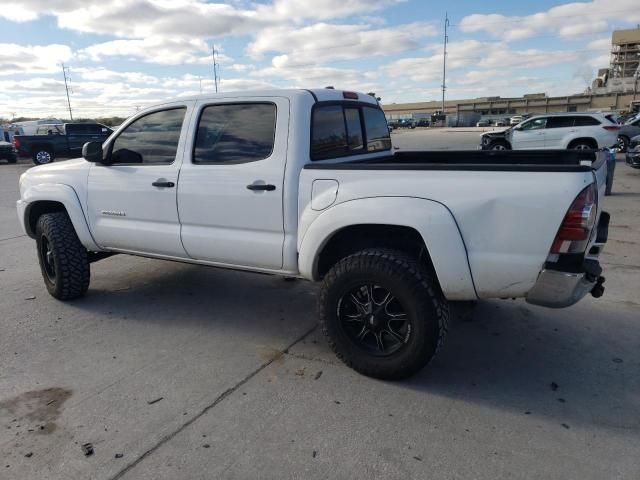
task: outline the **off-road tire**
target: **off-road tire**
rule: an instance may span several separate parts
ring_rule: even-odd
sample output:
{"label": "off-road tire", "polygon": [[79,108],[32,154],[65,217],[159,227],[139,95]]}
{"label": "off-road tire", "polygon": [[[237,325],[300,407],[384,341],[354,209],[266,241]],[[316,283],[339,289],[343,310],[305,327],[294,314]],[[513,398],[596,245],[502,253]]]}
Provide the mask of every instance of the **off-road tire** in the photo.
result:
{"label": "off-road tire", "polygon": [[[83,296],[88,289],[90,281],[90,268],[87,251],[81,243],[66,212],[56,212],[40,215],[36,225],[36,238],[39,263],[46,288],[51,295],[60,300],[70,300]],[[46,259],[42,248],[45,241],[49,247],[55,268],[53,279],[47,272]]]}
{"label": "off-road tire", "polygon": [[[414,258],[401,251],[385,249],[365,249],[338,261],[324,277],[318,303],[320,324],[331,348],[344,363],[362,374],[380,379],[395,380],[406,378],[416,373],[429,363],[444,343],[448,328],[449,311],[448,304],[432,274]],[[352,342],[343,329],[338,314],[339,299],[357,282],[373,282],[386,288],[401,302],[411,321],[412,333],[407,342],[401,349],[385,357],[377,357],[365,351]]]}

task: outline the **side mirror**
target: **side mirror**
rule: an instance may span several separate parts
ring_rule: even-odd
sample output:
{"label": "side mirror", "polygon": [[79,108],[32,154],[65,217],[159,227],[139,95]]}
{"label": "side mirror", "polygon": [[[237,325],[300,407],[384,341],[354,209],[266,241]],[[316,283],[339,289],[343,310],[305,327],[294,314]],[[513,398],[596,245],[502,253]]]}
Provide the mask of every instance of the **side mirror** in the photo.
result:
{"label": "side mirror", "polygon": [[102,142],[88,142],[83,145],[82,151],[82,155],[84,159],[90,162],[95,163],[99,163],[103,162],[103,157]]}

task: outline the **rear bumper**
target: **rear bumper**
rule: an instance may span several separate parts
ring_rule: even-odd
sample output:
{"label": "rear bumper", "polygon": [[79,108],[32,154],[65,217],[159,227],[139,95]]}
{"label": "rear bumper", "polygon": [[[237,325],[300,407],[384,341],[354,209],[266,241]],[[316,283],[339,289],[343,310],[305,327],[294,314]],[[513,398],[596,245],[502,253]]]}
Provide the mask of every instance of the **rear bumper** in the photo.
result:
{"label": "rear bumper", "polygon": [[604,292],[602,270],[597,258],[607,240],[608,235],[609,213],[601,212],[595,240],[585,258],[581,256],[582,261],[577,265],[572,265],[572,262],[554,263],[548,262],[540,273],[534,286],[528,293],[525,300],[529,303],[552,308],[562,308],[570,306],[576,303],[589,293],[596,297],[600,297]]}
{"label": "rear bumper", "polygon": [[547,269],[543,269],[538,278],[536,283],[533,288],[527,295],[526,300],[529,303],[552,308],[563,308],[575,304],[594,289],[602,277],[593,277],[585,273],[575,273],[563,272]]}

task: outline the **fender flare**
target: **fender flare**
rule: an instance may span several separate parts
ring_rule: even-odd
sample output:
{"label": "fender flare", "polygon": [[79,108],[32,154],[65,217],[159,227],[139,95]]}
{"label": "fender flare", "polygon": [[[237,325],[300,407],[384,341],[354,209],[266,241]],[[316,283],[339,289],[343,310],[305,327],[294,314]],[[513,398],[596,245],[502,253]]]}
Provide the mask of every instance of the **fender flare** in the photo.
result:
{"label": "fender flare", "polygon": [[436,274],[445,297],[450,300],[468,300],[477,298],[465,244],[455,219],[447,207],[440,203],[429,199],[410,197],[370,197],[347,201],[326,209],[320,214],[309,209],[305,210],[300,220],[299,261],[299,271],[305,279],[319,280],[317,265],[320,252],[335,233],[346,227],[362,224],[373,224],[403,226],[415,229],[421,236],[430,255]]}
{"label": "fender flare", "polygon": [[72,223],[80,241],[89,251],[103,251],[96,243],[92,236],[79,199],[75,190],[70,186],[63,184],[39,184],[30,187],[22,194],[22,198],[18,202],[19,219],[26,234],[31,238],[35,238],[35,232],[31,231],[29,220],[30,210],[38,201],[50,201],[62,203]]}

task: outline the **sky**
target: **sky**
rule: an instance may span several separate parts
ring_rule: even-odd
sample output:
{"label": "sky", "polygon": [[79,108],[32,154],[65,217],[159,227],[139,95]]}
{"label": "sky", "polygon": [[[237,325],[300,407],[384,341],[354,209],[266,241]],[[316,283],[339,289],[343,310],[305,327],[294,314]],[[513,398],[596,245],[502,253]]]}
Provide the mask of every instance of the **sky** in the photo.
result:
{"label": "sky", "polygon": [[71,106],[75,117],[129,116],[139,108],[171,98],[214,92],[212,47],[217,49],[221,92],[293,87],[312,88],[328,86],[375,93],[387,104],[441,99],[444,19],[448,13],[447,99],[462,99],[489,96],[504,97],[543,92],[553,96],[584,92],[599,68],[608,67],[611,33],[616,28],[635,28],[640,22],[639,0],[594,0],[586,2],[469,0],[443,1],[421,0],[232,0],[225,2],[195,0],[0,0],[0,116],[69,117],[61,63],[68,67]]}

